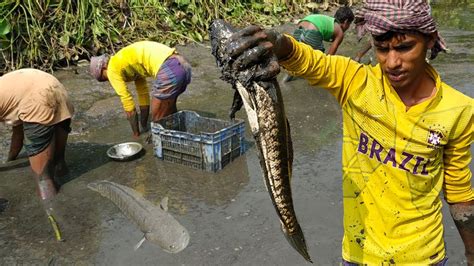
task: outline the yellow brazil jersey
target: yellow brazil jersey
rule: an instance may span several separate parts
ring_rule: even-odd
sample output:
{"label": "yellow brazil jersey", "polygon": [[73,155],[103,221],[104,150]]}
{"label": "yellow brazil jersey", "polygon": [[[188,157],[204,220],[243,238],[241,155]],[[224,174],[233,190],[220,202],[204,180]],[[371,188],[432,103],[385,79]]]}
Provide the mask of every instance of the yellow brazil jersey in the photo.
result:
{"label": "yellow brazil jersey", "polygon": [[440,195],[442,190],[447,201],[451,203],[474,200],[469,165],[471,159],[470,148],[473,130],[473,99],[455,90],[441,81],[439,76],[431,66],[426,69],[436,83],[436,95],[426,101],[407,109],[382,73],[380,66],[365,66],[342,56],[328,56],[292,39],[295,48],[288,60],[279,63],[293,75],[305,77],[310,83],[327,89],[334,95],[342,106],[343,118],[343,185],[344,219],[343,257],[346,261],[371,264],[426,264],[435,263],[443,259],[445,255]]}
{"label": "yellow brazil jersey", "polygon": [[135,105],[131,94],[127,87],[126,82],[134,81],[136,86],[139,106],[149,105],[150,101],[148,87],[147,89],[146,77],[155,77],[163,62],[171,55],[175,52],[175,49],[159,43],[150,41],[140,41],[123,48],[117,53],[111,57],[107,69],[108,79],[116,92],[120,97],[125,111],[131,111],[135,109]]}

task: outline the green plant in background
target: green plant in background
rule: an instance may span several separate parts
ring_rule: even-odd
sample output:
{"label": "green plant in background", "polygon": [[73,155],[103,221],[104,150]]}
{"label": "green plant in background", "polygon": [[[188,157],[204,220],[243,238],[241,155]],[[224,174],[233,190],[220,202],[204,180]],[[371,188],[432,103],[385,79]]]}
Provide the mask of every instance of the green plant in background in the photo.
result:
{"label": "green plant in background", "polygon": [[432,12],[438,24],[448,28],[456,28],[464,30],[474,30],[474,17],[472,14],[472,10],[474,10],[474,0],[439,0],[437,1],[432,1]]}
{"label": "green plant in background", "polygon": [[0,49],[2,49],[6,48],[9,43],[9,41],[6,36],[10,31],[11,27],[7,20],[0,20]]}
{"label": "green plant in background", "polygon": [[[317,1],[305,0],[74,0],[2,0],[0,4],[0,61],[0,72],[26,67],[31,67],[49,70],[58,65],[67,65],[94,54],[105,52],[113,53],[116,49],[133,42],[146,39],[161,42],[172,46],[192,41],[202,42],[208,39],[208,26],[212,19],[223,18],[237,25],[243,26],[252,23],[269,26],[286,22],[299,13],[309,12],[311,8],[318,7]],[[334,0],[329,2],[340,2]]]}

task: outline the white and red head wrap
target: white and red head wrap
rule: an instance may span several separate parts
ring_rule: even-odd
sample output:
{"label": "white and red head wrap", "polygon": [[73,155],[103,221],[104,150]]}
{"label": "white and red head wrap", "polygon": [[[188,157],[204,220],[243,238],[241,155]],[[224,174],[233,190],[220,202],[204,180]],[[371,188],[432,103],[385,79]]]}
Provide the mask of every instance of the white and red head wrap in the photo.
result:
{"label": "white and red head wrap", "polygon": [[102,70],[108,63],[110,57],[108,54],[104,54],[100,56],[92,56],[90,60],[90,72],[93,77],[99,81],[102,81]]}
{"label": "white and red head wrap", "polygon": [[417,31],[426,34],[436,33],[437,39],[435,44],[431,51],[431,55],[430,59],[434,59],[440,51],[446,51],[447,49],[445,42],[438,32],[435,21],[431,15],[430,7],[426,0],[365,0],[362,8],[355,13],[355,23],[359,39],[368,32],[375,36],[380,36],[390,31],[402,33],[412,31]]}

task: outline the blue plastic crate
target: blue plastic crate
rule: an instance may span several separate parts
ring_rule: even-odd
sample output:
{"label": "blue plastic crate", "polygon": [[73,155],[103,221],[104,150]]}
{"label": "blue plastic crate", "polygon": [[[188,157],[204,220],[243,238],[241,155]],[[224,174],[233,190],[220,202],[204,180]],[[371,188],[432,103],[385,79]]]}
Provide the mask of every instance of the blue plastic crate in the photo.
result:
{"label": "blue plastic crate", "polygon": [[245,152],[244,136],[245,128],[245,124],[243,120],[228,121],[217,119],[203,117],[192,111],[181,111],[151,123],[152,137],[154,147],[155,155],[163,160],[189,166],[193,168],[216,172]]}

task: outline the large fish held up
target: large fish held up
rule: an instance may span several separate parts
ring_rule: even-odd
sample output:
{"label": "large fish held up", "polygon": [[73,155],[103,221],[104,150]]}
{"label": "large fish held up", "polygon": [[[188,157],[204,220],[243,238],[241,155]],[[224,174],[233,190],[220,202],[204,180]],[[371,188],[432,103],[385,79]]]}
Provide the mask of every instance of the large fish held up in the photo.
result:
{"label": "large fish held up", "polygon": [[177,253],[186,248],[189,242],[189,233],[172,215],[168,213],[167,202],[166,196],[158,207],[145,199],[136,191],[128,187],[109,181],[103,180],[88,184],[88,188],[97,192],[114,203],[127,217],[135,222],[144,234],[144,238],[134,247],[138,249],[142,243],[146,240],[158,245],[165,251],[171,253]]}
{"label": "large fish held up", "polygon": [[294,210],[290,183],[292,167],[293,153],[289,126],[286,116],[280,88],[276,78],[263,82],[253,82],[253,75],[257,70],[257,66],[241,71],[234,70],[230,65],[233,59],[226,55],[226,45],[229,38],[236,30],[229,24],[222,20],[216,20],[211,23],[210,30],[212,53],[216,59],[218,65],[221,69],[222,79],[230,83],[235,90],[234,99],[231,110],[231,118],[243,104],[246,111],[251,130],[256,143],[257,148],[266,186],[280,220],[283,233],[288,241],[307,261],[312,262],[307,250],[304,235],[298,222]]}

